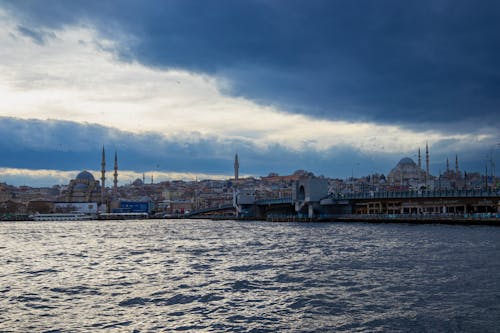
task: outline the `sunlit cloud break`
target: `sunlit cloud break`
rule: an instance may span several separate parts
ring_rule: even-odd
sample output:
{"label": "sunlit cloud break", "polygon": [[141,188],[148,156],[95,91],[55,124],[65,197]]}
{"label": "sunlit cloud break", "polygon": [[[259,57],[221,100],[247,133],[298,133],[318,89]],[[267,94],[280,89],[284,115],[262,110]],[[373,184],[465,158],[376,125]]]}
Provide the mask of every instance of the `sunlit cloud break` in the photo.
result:
{"label": "sunlit cloud break", "polygon": [[188,140],[191,132],[218,137],[222,140],[238,140],[250,142],[260,149],[267,149],[270,145],[277,144],[295,151],[310,150],[324,151],[337,147],[350,146],[362,152],[392,152],[411,151],[429,141],[452,140],[461,144],[470,144],[476,137],[472,134],[444,134],[434,131],[417,132],[394,125],[382,125],[373,123],[324,120],[318,120],[305,115],[292,115],[272,105],[261,105],[244,98],[224,95],[231,82],[219,77],[199,74],[178,69],[165,69],[151,68],[134,61],[123,61],[116,53],[119,44],[128,41],[118,36],[116,41],[104,39],[89,25],[69,26],[53,31],[44,30],[38,31],[22,25],[1,13],[0,42],[3,46],[0,51],[0,96],[2,100],[0,115],[28,119],[56,119],[99,124],[137,133],[158,132],[167,137]]}

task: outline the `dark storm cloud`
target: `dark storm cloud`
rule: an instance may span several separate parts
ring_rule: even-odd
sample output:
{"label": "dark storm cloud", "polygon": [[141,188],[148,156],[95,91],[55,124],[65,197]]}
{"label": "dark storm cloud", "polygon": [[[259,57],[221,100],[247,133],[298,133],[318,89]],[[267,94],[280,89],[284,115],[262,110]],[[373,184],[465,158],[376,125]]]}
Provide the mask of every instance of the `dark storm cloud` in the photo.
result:
{"label": "dark storm cloud", "polygon": [[136,60],[151,66],[180,68],[222,76],[232,83],[228,94],[245,96],[263,103],[276,104],[290,112],[303,113],[322,118],[360,120],[439,128],[458,126],[463,130],[476,125],[499,124],[500,92],[500,2],[487,0],[478,2],[429,0],[424,1],[229,1],[182,1],[8,1],[6,6],[14,14],[33,25],[56,28],[66,24],[91,22],[104,35],[129,34],[134,42],[123,46],[122,58]]}

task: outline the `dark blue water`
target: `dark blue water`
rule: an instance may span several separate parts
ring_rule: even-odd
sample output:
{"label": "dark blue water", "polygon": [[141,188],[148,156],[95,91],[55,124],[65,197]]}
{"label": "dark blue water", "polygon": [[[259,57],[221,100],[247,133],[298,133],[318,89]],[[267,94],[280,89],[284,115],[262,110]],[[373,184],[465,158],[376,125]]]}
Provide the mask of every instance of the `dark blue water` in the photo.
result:
{"label": "dark blue water", "polygon": [[67,332],[103,330],[113,332],[193,331],[230,332],[388,332],[500,332],[500,228],[429,225],[365,224],[275,224],[260,222],[156,220],[119,222],[30,222],[0,223],[0,332]]}

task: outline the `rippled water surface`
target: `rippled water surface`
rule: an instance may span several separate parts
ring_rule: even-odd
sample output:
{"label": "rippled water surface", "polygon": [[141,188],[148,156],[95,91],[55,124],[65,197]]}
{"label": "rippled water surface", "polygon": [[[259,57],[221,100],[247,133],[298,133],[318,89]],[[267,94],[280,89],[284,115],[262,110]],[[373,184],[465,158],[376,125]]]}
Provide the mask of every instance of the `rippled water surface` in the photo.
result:
{"label": "rippled water surface", "polygon": [[260,222],[189,220],[147,220],[111,222],[28,222],[0,223],[0,332],[81,331],[151,332],[160,331],[267,332],[323,332],[327,331],[372,332],[377,331],[500,332],[500,228],[429,225],[365,224],[275,224]]}

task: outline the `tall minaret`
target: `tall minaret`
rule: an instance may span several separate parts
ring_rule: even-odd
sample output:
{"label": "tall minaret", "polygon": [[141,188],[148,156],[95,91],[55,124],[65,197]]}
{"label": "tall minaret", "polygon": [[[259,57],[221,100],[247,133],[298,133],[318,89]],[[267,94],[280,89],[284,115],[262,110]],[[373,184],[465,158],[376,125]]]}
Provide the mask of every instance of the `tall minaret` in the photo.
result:
{"label": "tall minaret", "polygon": [[458,156],[456,153],[455,166],[455,171],[457,178],[459,174],[459,167],[458,160]]}
{"label": "tall minaret", "polygon": [[446,162],[446,172],[449,173],[450,171],[449,160],[447,157]]}
{"label": "tall minaret", "polygon": [[115,150],[114,163],[114,174],[113,185],[114,183],[113,190],[113,194],[116,198],[117,195],[117,191],[118,175],[118,166],[117,153]]}
{"label": "tall minaret", "polygon": [[238,154],[235,155],[234,166],[234,176],[235,180],[238,180],[239,178],[239,167]]}
{"label": "tall minaret", "polygon": [[420,171],[421,168],[421,151],[419,146],[418,153],[418,167]]}
{"label": "tall minaret", "polygon": [[428,144],[426,141],[426,175],[425,180],[426,186],[427,186],[429,175],[430,177],[429,170],[429,151]]}
{"label": "tall minaret", "polygon": [[103,144],[102,151],[101,172],[101,203],[104,203],[105,199],[105,171],[106,173],[105,168],[106,165],[105,160],[105,151],[104,146]]}

